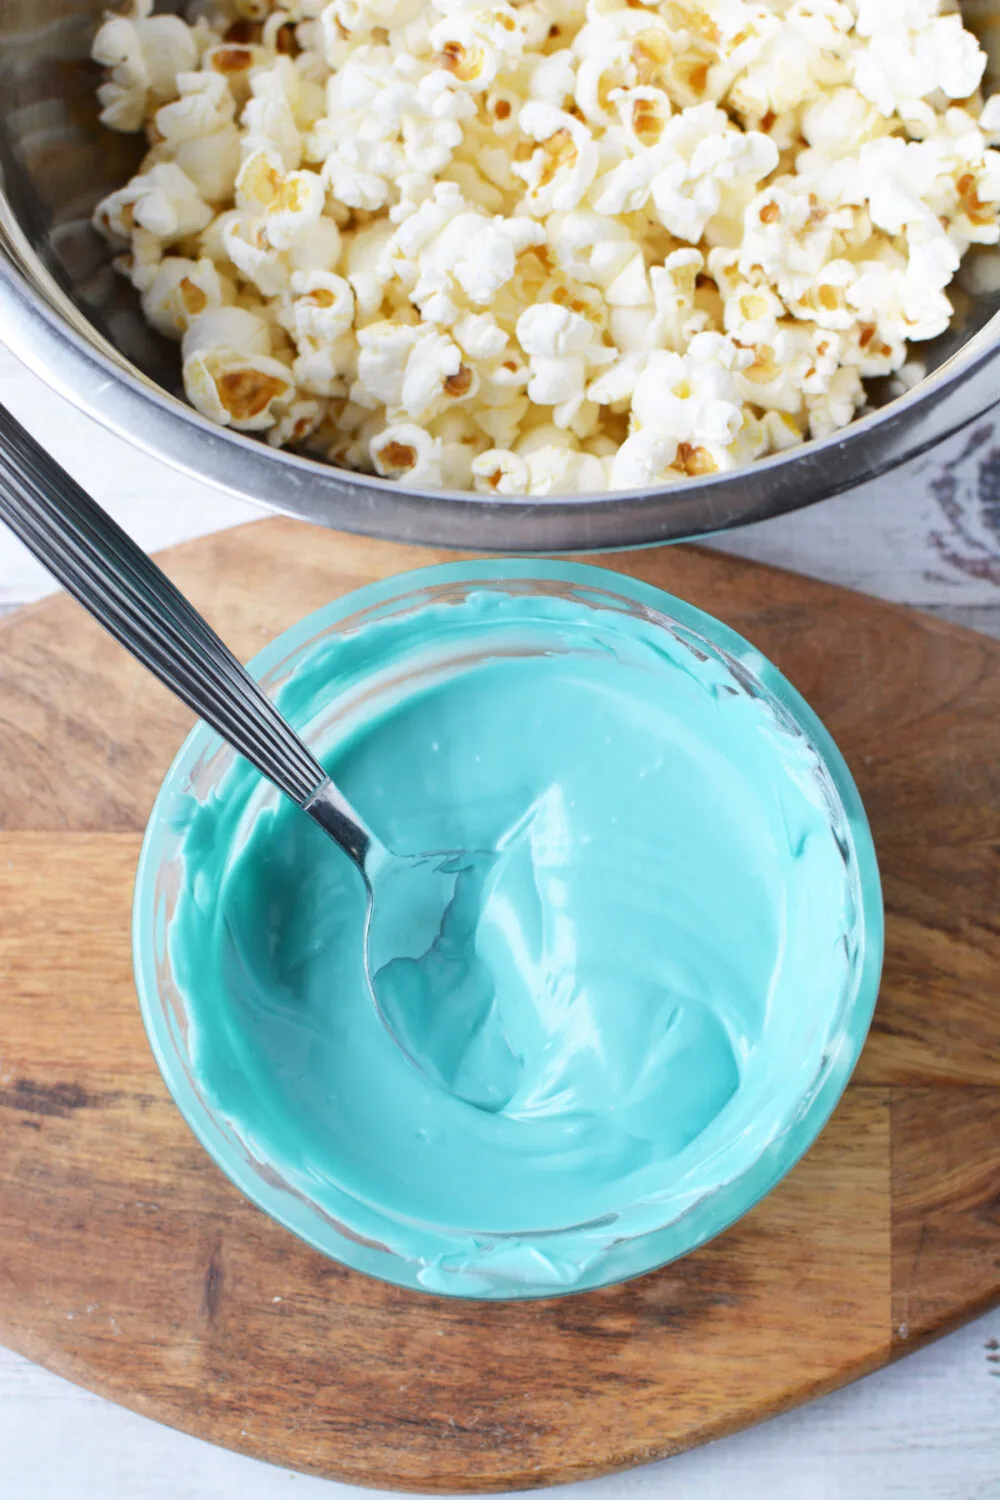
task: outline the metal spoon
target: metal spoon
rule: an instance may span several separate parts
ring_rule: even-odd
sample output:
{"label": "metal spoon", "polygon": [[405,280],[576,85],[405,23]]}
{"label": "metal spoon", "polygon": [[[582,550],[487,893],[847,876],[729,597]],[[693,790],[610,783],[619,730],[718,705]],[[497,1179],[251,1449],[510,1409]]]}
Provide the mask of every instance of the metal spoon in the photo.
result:
{"label": "metal spoon", "polygon": [[[352,858],[367,886],[365,958],[369,988],[384,1025],[412,1063],[442,1086],[481,1109],[502,1110],[516,1089],[521,1063],[508,1046],[488,973],[475,955],[473,936],[482,891],[495,857],[491,852],[472,850],[432,851],[409,857],[391,852],[375,835],[264,692],[185,597],[141,549],[4,408],[0,407],[0,517],[57,579],[116,639],[329,835]],[[392,913],[417,914],[428,946],[416,954],[399,953]],[[474,1065],[477,1054],[492,1060],[488,1078]]]}

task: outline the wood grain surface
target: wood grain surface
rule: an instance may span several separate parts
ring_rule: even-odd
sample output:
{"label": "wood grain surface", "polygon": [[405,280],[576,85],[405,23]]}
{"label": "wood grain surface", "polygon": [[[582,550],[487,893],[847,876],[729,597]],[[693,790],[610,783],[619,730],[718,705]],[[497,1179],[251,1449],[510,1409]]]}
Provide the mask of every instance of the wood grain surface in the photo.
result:
{"label": "wood grain surface", "polygon": [[[688,548],[615,557],[611,564],[683,595],[751,637],[814,703],[846,753],[870,812],[887,895],[887,964],[874,1027],[852,1086],[816,1146],[778,1189],[736,1227],[686,1260],[622,1287],[557,1301],[503,1306],[454,1303],[372,1283],[305,1248],[243,1200],[195,1144],[160,1083],[140,1023],[130,971],[129,906],[140,835],[159,780],[189,724],[187,713],[62,596],[0,620],[0,1341],[115,1400],[205,1438],[293,1468],[387,1488],[452,1491],[517,1488],[604,1473],[700,1443],[806,1399],[873,1368],[1000,1298],[1000,643],[800,577]],[[174,549],[165,565],[244,658],[303,613],[368,580],[437,559],[433,555],[270,520]]]}

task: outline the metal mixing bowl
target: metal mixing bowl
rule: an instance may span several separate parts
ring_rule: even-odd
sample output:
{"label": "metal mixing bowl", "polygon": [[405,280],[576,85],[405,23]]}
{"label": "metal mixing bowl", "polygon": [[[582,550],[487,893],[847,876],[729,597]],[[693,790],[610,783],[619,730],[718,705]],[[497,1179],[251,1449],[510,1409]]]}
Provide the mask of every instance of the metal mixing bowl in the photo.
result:
{"label": "metal mixing bowl", "polygon": [[[962,295],[954,327],[933,344],[916,346],[930,373],[913,389],[882,404],[839,434],[771,457],[747,469],[663,487],[591,497],[512,499],[423,490],[339,470],[213,426],[188,407],[183,398],[177,349],[146,326],[133,291],[110,269],[108,248],[89,225],[96,201],[128,179],[142,155],[143,140],[103,130],[98,121],[90,43],[108,0],[0,0],[0,338],[46,382],[121,436],[176,467],[235,495],[322,524],[393,539],[487,550],[548,552],[631,546],[705,534],[800,508],[880,474],[934,444],[1000,400],[1000,290]],[[1000,30],[995,0],[964,0],[963,13],[992,53]]]}

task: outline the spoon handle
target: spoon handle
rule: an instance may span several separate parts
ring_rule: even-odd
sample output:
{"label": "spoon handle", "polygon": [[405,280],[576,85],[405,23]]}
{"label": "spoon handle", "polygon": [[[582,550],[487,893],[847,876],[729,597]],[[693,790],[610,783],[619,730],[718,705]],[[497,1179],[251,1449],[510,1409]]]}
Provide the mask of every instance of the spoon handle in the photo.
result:
{"label": "spoon handle", "polygon": [[66,589],[136,658],[283,792],[325,828],[362,868],[374,837],[328,779],[322,767],[261,688],[174,584],[113,520],[1,405],[0,408],[0,517]]}

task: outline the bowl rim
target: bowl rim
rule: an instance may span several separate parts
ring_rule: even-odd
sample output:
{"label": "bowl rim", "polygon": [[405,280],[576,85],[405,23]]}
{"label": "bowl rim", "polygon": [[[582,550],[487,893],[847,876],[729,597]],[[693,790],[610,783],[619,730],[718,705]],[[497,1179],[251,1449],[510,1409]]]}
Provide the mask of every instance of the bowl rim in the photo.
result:
{"label": "bowl rim", "polygon": [[[457,1287],[432,1293],[473,1301],[528,1300],[590,1291],[649,1273],[700,1247],[742,1217],[776,1186],[817,1140],[846,1087],[867,1037],[878,993],[884,949],[884,917],[878,867],[868,819],[847,763],[820,718],[772,662],[725,623],[659,588],[611,570],[577,563],[515,559],[446,563],[394,575],[349,592],[308,615],[271,640],[247,665],[257,679],[284,665],[295,651],[350,617],[437,584],[551,578],[636,601],[707,638],[741,665],[788,710],[822,759],[842,805],[857,873],[861,950],[835,1059],[788,1124],[741,1173],[692,1205],[670,1223],[613,1244],[571,1287],[550,1285],[499,1292]],[[184,1063],[157,973],[157,879],[170,809],[198,764],[207,764],[223,747],[223,740],[201,720],[183,741],[161,784],[145,829],[136,872],[132,914],[133,967],[142,1018],[158,1069],[183,1119],[215,1164],[250,1201],[321,1254],[384,1282],[428,1294],[411,1261],[366,1239],[299,1195],[274,1173],[260,1175],[247,1151],[240,1152],[197,1090]]]}

